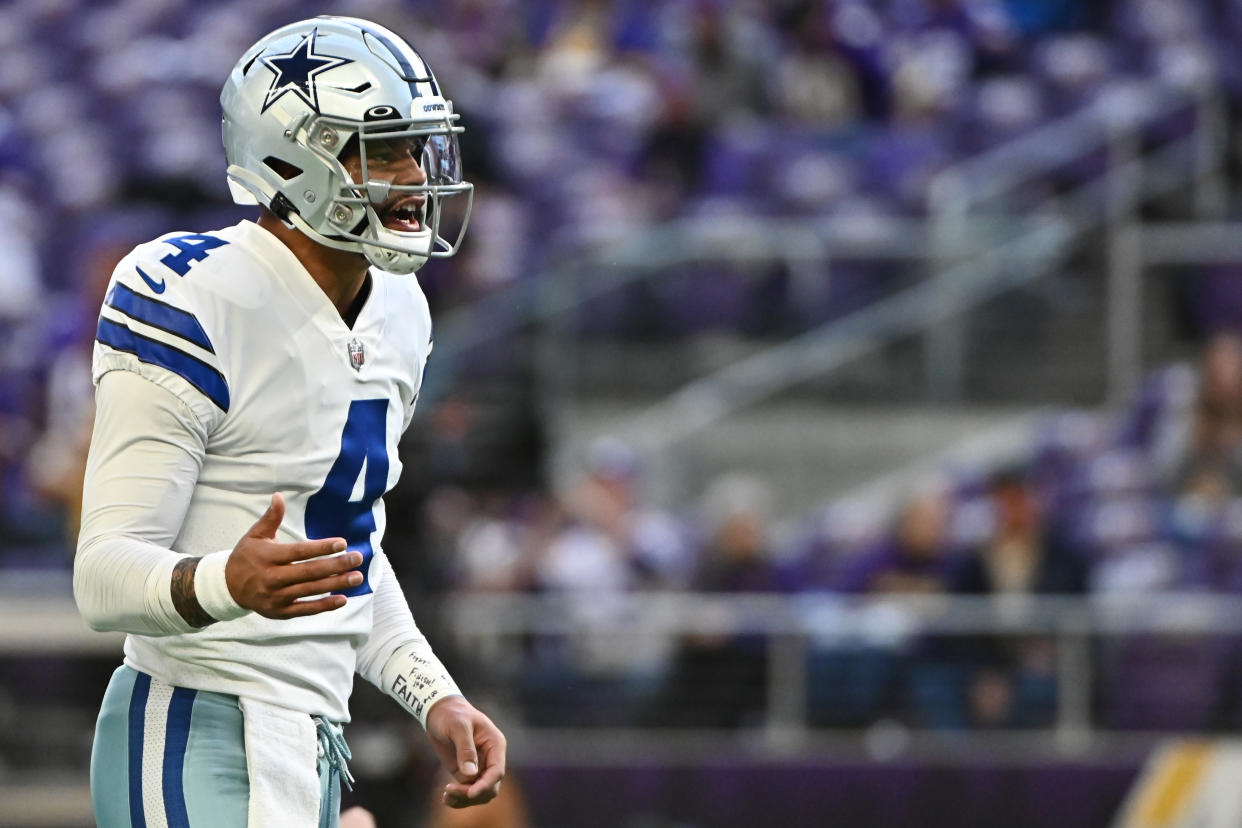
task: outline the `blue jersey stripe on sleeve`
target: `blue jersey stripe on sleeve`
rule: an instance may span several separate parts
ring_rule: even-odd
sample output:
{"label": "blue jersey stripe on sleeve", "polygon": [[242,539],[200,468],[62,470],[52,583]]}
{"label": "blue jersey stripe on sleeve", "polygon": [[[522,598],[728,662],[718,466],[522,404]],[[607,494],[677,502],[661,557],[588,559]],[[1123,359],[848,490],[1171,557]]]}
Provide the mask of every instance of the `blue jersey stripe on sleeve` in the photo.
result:
{"label": "blue jersey stripe on sleeve", "polygon": [[138,321],[177,336],[210,352],[215,353],[209,338],[195,316],[190,313],[163,302],[144,297],[118,281],[108,293],[106,304]]}
{"label": "blue jersey stripe on sleeve", "polygon": [[178,686],[173,691],[169,705],[164,750],[162,777],[162,787],[165,811],[168,828],[190,828],[187,810],[183,779],[184,764],[196,691]]}
{"label": "blue jersey stripe on sleeve", "polygon": [[145,818],[142,785],[142,768],[145,727],[145,716],[151,678],[146,673],[139,673],[135,681],[130,701],[128,716],[129,809],[131,825],[135,828],[146,828]]}
{"label": "blue jersey stripe on sleeve", "polygon": [[224,376],[211,366],[176,348],[133,332],[129,328],[102,317],[97,328],[97,341],[113,349],[133,354],[141,361],[162,367],[180,376],[205,395],[220,409],[227,412],[230,404],[229,390]]}

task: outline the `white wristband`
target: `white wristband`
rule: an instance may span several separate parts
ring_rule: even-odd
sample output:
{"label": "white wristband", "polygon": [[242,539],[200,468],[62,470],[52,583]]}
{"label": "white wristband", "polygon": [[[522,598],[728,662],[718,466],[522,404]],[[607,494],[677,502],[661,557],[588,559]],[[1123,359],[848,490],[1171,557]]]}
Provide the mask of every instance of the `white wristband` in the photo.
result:
{"label": "white wristband", "polygon": [[229,591],[225,575],[225,569],[231,550],[223,550],[206,555],[199,560],[195,573],[194,584],[195,594],[200,605],[207,614],[218,621],[227,621],[236,619],[246,615],[249,611],[238,604]]}
{"label": "white wristband", "polygon": [[425,639],[418,639],[403,644],[387,661],[381,671],[381,689],[401,703],[426,727],[426,716],[434,703],[448,696],[463,695]]}

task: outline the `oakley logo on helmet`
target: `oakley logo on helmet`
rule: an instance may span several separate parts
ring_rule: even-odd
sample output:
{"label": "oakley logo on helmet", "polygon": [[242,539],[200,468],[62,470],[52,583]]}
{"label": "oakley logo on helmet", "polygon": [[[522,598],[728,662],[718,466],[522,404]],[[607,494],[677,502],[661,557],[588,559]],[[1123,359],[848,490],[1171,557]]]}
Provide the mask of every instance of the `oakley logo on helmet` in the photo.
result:
{"label": "oakley logo on helmet", "polygon": [[364,113],[364,120],[369,121],[390,119],[398,117],[397,111],[394,107],[386,105],[372,107]]}
{"label": "oakley logo on helmet", "polygon": [[261,112],[265,111],[286,93],[293,92],[313,110],[319,113],[318,92],[314,77],[330,69],[353,62],[349,59],[315,52],[318,29],[313,29],[290,53],[263,58],[262,63],[276,75],[266,95]]}

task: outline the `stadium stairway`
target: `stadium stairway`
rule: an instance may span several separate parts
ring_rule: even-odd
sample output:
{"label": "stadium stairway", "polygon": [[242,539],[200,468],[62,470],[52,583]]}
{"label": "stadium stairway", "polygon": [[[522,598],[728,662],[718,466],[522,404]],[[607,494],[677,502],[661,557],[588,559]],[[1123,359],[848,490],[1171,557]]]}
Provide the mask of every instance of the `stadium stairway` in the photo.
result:
{"label": "stadium stairway", "polygon": [[[671,483],[673,500],[689,504],[715,474],[738,470],[759,475],[772,485],[777,517],[791,518],[804,515],[810,510],[869,481],[897,472],[947,447],[1011,423],[1023,413],[1006,407],[970,407],[922,405],[830,405],[802,400],[783,400],[741,412],[669,451],[679,472]],[[642,409],[633,399],[597,398],[565,406],[552,430],[564,448],[554,470],[559,475],[571,475],[594,438],[611,433],[616,425],[628,421]]]}

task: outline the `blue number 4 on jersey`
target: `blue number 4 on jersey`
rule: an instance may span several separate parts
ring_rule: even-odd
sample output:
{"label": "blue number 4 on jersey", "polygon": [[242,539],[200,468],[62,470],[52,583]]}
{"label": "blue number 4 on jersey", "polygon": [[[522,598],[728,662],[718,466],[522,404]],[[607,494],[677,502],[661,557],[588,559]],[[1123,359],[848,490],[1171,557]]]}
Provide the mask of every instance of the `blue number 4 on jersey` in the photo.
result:
{"label": "blue number 4 on jersey", "polygon": [[[373,512],[374,504],[386,489],[389,466],[386,438],[388,401],[383,399],[352,401],[342,436],[340,453],[329,472],[322,488],[308,499],[304,524],[308,539],[319,539],[337,536],[345,538],[349,549],[361,552],[364,560],[358,569],[365,577],[360,585],[335,593],[349,596],[363,595],[372,592],[367,573],[374,554],[370,537],[377,528]],[[362,498],[356,501],[350,499],[365,467]]]}

